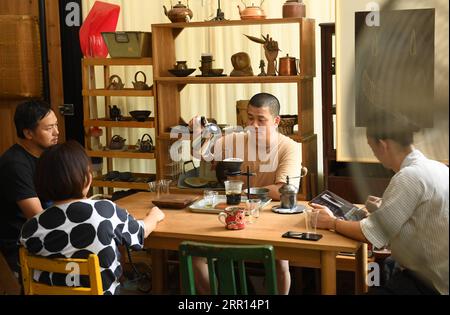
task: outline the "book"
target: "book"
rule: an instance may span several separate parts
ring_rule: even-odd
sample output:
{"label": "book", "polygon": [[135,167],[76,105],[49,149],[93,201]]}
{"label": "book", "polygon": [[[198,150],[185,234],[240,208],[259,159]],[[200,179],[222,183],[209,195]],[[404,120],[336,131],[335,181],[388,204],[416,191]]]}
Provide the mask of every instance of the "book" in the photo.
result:
{"label": "book", "polygon": [[333,214],[337,217],[349,221],[359,221],[367,216],[367,212],[360,208],[348,201],[342,198],[331,191],[325,190],[317,196],[312,199],[309,204],[313,203],[322,205],[328,207]]}

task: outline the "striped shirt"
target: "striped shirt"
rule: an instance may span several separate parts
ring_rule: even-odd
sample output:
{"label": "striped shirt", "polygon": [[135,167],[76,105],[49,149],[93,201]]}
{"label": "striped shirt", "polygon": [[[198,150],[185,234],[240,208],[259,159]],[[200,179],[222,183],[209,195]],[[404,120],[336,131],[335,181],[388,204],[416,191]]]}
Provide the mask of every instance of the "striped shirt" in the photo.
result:
{"label": "striped shirt", "polygon": [[382,204],[378,210],[360,222],[361,229],[368,241],[378,248],[389,245],[394,259],[404,268],[409,270],[425,283],[434,288],[442,294],[449,294],[449,170],[446,165],[426,158],[420,151],[415,150],[404,159],[399,172],[392,179],[383,196]]}

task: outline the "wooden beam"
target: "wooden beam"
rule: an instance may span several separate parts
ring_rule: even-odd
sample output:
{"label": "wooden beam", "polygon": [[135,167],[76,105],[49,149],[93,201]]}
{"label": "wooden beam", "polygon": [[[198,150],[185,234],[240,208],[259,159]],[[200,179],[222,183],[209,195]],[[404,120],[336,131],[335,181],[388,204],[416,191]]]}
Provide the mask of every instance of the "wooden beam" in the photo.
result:
{"label": "wooden beam", "polygon": [[64,116],[61,115],[58,107],[64,103],[63,86],[62,63],[60,32],[60,25],[59,6],[58,1],[50,0],[45,0],[46,10],[47,38],[48,58],[50,93],[50,100],[51,106],[58,119],[60,136],[58,141],[63,142],[65,139],[65,135]]}

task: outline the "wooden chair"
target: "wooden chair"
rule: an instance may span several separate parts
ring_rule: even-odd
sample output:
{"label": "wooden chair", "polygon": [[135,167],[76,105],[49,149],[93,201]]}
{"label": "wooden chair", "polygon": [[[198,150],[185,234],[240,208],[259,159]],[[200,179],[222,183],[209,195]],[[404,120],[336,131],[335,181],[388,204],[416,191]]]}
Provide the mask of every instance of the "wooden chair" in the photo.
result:
{"label": "wooden chair", "polygon": [[[224,295],[248,295],[245,261],[258,262],[263,262],[265,273],[265,283],[267,294],[278,294],[273,246],[269,245],[261,245],[257,246],[247,245],[220,245],[206,244],[186,241],[180,244],[179,250],[180,256],[180,268],[182,287],[184,294],[196,295],[193,267],[192,266],[192,257],[202,257],[207,258],[211,294],[215,295],[219,294]],[[235,274],[235,262],[238,270],[238,278]],[[239,281],[240,291],[237,290],[237,278]]]}
{"label": "wooden chair", "polygon": [[0,252],[0,295],[19,295],[21,291],[20,285],[17,278],[15,277],[1,251]]}
{"label": "wooden chair", "polygon": [[[20,247],[19,253],[23,284],[25,295],[102,295],[103,293],[102,281],[100,271],[98,256],[94,254],[89,255],[88,259],[54,259],[30,255],[24,247]],[[66,268],[69,263],[74,263],[78,264],[80,276],[84,275],[89,277],[90,284],[90,288],[82,287],[51,286],[34,281],[33,276],[35,270],[67,274],[73,272],[72,268]]]}

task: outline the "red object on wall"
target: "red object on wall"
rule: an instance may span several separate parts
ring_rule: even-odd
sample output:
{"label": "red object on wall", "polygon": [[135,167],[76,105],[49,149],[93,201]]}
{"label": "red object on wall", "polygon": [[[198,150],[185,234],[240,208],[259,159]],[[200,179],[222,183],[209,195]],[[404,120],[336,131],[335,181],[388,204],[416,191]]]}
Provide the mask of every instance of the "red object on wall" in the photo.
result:
{"label": "red object on wall", "polygon": [[79,35],[80,39],[80,45],[84,56],[93,57],[106,57],[108,54],[108,49],[101,36],[101,32],[115,32],[120,12],[120,6],[99,1],[96,1],[90,11],[88,15],[80,29]]}

